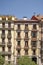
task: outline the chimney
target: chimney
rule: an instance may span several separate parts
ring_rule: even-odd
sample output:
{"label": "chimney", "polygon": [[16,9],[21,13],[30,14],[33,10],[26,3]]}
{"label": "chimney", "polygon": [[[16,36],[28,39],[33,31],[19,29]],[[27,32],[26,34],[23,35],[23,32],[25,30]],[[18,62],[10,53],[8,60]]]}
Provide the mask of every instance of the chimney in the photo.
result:
{"label": "chimney", "polygon": [[27,17],[25,16],[24,15],[23,20],[27,20]]}

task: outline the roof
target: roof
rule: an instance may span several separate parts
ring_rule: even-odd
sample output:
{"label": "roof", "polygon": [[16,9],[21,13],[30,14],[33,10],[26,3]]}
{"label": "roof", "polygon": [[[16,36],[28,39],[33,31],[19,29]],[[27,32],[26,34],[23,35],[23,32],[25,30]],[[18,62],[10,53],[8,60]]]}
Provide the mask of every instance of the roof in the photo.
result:
{"label": "roof", "polygon": [[29,19],[31,20],[27,19],[28,20],[21,19],[17,19],[19,20],[15,20],[14,23],[39,23],[39,20],[33,20]]}
{"label": "roof", "polygon": [[16,18],[18,17],[7,15],[3,15],[1,16],[0,17],[0,23],[1,21],[1,20],[12,21],[15,23],[39,23],[41,18],[42,20],[43,18],[43,16],[38,16],[40,15],[34,16],[33,15],[31,19],[26,18],[28,17],[24,17],[21,19]]}
{"label": "roof", "polygon": [[17,17],[9,15],[0,15],[0,20],[6,20],[7,17],[7,20],[16,20],[17,18]]}
{"label": "roof", "polygon": [[43,20],[43,15],[35,15],[33,16],[32,16],[31,20]]}

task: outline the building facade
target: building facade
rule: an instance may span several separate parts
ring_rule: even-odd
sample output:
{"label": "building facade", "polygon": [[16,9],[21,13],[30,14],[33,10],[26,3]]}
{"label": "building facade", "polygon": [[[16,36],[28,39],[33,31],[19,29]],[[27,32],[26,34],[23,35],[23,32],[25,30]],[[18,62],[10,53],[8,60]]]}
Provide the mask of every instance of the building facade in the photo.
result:
{"label": "building facade", "polygon": [[42,65],[43,63],[43,17],[36,16],[38,17],[34,16],[29,20],[27,18],[19,19],[18,19],[14,16],[0,16],[0,52],[3,57],[5,57],[5,65],[7,63],[11,63],[16,65],[17,63],[18,58],[22,56],[27,56],[31,58],[32,58],[32,60],[36,62],[38,65]]}

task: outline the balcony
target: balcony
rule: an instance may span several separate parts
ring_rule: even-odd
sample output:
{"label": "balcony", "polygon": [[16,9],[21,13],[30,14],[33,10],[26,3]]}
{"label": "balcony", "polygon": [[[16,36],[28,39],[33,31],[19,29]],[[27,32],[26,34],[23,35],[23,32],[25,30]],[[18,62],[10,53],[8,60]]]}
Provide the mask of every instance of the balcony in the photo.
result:
{"label": "balcony", "polygon": [[32,43],[32,47],[36,47],[37,46],[35,42],[33,45]]}
{"label": "balcony", "polygon": [[10,26],[9,25],[7,29],[10,30],[14,30],[14,28]]}
{"label": "balcony", "polygon": [[43,30],[41,30],[41,34],[43,34]]}
{"label": "balcony", "polygon": [[17,53],[17,57],[20,57],[21,54],[19,53]]}
{"label": "balcony", "polygon": [[14,28],[12,27],[1,27],[0,30],[14,30]]}
{"label": "balcony", "polygon": [[29,40],[28,36],[25,36],[24,40]]}
{"label": "balcony", "polygon": [[11,34],[8,34],[7,37],[9,39],[11,39]]}
{"label": "balcony", "polygon": [[5,25],[2,25],[3,31],[5,29]]}
{"label": "balcony", "polygon": [[32,32],[37,32],[39,30],[36,29],[32,29]]}
{"label": "balcony", "polygon": [[19,28],[18,27],[16,31],[19,32],[22,30]]}
{"label": "balcony", "polygon": [[27,32],[29,31],[28,27],[26,27],[24,31]]}
{"label": "balcony", "polygon": [[8,57],[8,61],[7,59],[8,63],[10,62],[11,64],[11,58],[9,59]]}
{"label": "balcony", "polygon": [[41,49],[43,49],[43,42],[41,45]]}
{"label": "balcony", "polygon": [[37,38],[36,37],[32,37],[31,40],[33,41],[37,41]]}
{"label": "balcony", "polygon": [[21,49],[21,46],[19,45],[18,44],[16,49],[19,50]]}
{"label": "balcony", "polygon": [[41,56],[41,60],[43,60],[43,56]]}
{"label": "balcony", "polygon": [[43,40],[39,40],[41,41],[42,44],[43,42]]}
{"label": "balcony", "polygon": [[9,47],[13,46],[12,45],[11,42],[8,42],[7,45]]}
{"label": "balcony", "polygon": [[36,53],[31,54],[34,56],[36,56]]}
{"label": "balcony", "polygon": [[20,40],[21,40],[21,37],[19,36],[15,39]]}
{"label": "balcony", "polygon": [[43,47],[41,47],[42,52],[43,51]]}
{"label": "balcony", "polygon": [[25,37],[24,40],[28,40],[30,39]]}
{"label": "balcony", "polygon": [[0,30],[5,30],[6,29],[5,26],[1,26],[3,27],[0,27]]}
{"label": "balcony", "polygon": [[32,49],[36,49],[37,48],[37,44],[36,41],[32,41],[31,43]]}
{"label": "balcony", "polygon": [[42,65],[43,65],[43,59],[41,59]]}
{"label": "balcony", "polygon": [[0,46],[4,47],[5,46],[5,42],[1,42],[3,43],[0,43]]}
{"label": "balcony", "polygon": [[43,56],[40,58],[43,59]]}
{"label": "balcony", "polygon": [[6,51],[2,51],[1,53],[0,51],[1,55],[11,55],[11,54],[10,50],[9,52]]}
{"label": "balcony", "polygon": [[1,38],[5,38],[5,34],[1,34]]}
{"label": "balcony", "polygon": [[25,54],[23,55],[28,56],[28,49],[25,49]]}
{"label": "balcony", "polygon": [[41,55],[41,59],[43,59],[43,55]]}
{"label": "balcony", "polygon": [[28,46],[24,46],[24,50],[28,50],[30,48]]}
{"label": "balcony", "polygon": [[21,31],[21,29],[20,24],[16,25],[18,26],[17,29],[17,31]]}

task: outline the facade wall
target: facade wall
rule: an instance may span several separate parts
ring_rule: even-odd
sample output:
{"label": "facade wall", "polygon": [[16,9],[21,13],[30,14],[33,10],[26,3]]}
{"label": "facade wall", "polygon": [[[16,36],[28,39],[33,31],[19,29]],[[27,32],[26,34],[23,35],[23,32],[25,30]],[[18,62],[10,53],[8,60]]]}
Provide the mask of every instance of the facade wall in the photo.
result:
{"label": "facade wall", "polygon": [[[28,23],[25,23],[25,22],[24,23],[21,23],[19,22],[17,23],[15,22],[15,18],[12,18],[13,20],[9,20],[9,21],[7,21],[8,19],[7,17],[6,20],[2,20],[2,22],[0,21],[0,51],[2,53],[2,56],[4,55],[5,58],[5,63],[13,63],[16,64],[17,63],[17,59],[19,56],[24,56],[25,55],[29,56],[30,58],[32,58],[34,57],[37,58],[37,62],[36,62],[38,65],[42,65],[42,62],[41,62],[41,53],[40,52],[41,52],[41,42],[40,41],[41,40],[41,32],[40,31],[41,31],[41,28],[39,23],[36,23],[36,22],[35,23],[29,23],[29,22]],[[1,38],[1,35],[2,35],[2,30],[4,30],[5,31],[5,38],[4,38],[4,41],[5,41],[5,46],[1,45],[2,44],[2,39],[3,37]],[[4,28],[2,27],[3,21],[4,21],[5,24],[5,27]],[[34,35],[36,34],[36,38],[31,37],[33,36],[33,31],[35,34]],[[36,25],[36,29],[33,28],[34,24]],[[32,42],[35,42],[36,43],[36,45],[34,43],[32,47]],[[11,22],[10,25],[12,26],[8,27],[9,26],[9,22]],[[5,48],[5,50],[3,50],[3,47]],[[12,33],[8,35],[8,33]],[[2,51],[6,53],[2,53]],[[19,41],[20,45],[18,44]],[[28,27],[26,28],[26,26]],[[0,18],[1,21],[1,18]],[[18,28],[18,27],[20,27]],[[19,28],[21,28],[19,29]],[[9,31],[11,31],[9,32]],[[20,33],[18,34],[18,33]],[[19,34],[21,34],[19,35]],[[8,43],[8,42],[10,42]],[[9,43],[11,43],[9,44]],[[13,21],[14,20],[14,21]],[[27,21],[27,20],[26,21]],[[32,22],[33,22],[33,21]],[[9,37],[8,37],[9,36]],[[28,43],[27,43],[28,42]],[[25,45],[26,44],[26,45]],[[35,46],[34,45],[35,45]]]}

